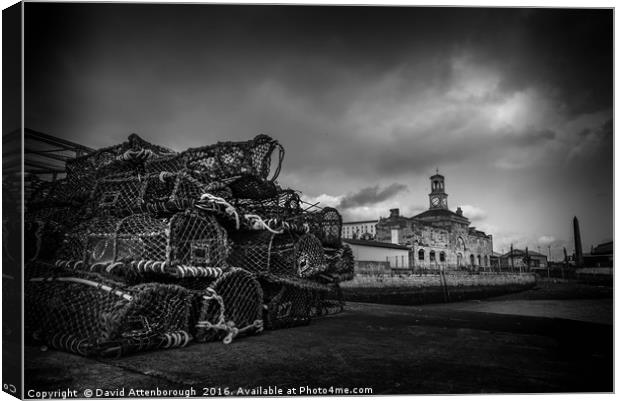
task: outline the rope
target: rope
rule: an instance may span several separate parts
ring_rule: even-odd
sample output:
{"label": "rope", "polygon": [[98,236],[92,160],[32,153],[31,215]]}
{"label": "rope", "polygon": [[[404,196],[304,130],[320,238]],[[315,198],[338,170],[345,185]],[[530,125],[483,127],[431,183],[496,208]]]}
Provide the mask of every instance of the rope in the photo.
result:
{"label": "rope", "polygon": [[[252,229],[256,230],[265,229],[274,234],[281,234],[284,232],[284,228],[277,230],[272,229],[261,217],[255,214],[244,214],[244,218],[248,220],[252,228]],[[272,219],[269,221],[273,221],[276,219]]]}
{"label": "rope", "polygon": [[[219,197],[213,195],[208,193],[205,193],[201,195],[199,202],[203,202],[205,201],[214,203],[225,206],[225,212],[230,215],[234,215],[236,224],[236,229],[239,230],[240,226],[240,221],[239,216],[235,208],[223,198]],[[204,210],[198,202],[195,206]]]}
{"label": "rope", "polygon": [[36,278],[32,278],[28,281],[35,282],[54,281],[71,282],[78,283],[90,286],[101,289],[108,292],[123,298],[128,301],[132,301],[133,297],[126,293],[112,288],[106,285],[92,281],[80,278],[74,277],[51,277],[47,278],[40,277]]}

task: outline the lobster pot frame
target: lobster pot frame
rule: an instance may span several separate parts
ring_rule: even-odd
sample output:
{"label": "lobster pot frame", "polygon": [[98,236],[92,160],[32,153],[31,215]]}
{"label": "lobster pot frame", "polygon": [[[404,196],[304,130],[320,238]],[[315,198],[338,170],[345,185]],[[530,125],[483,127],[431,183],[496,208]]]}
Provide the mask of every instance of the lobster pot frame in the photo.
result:
{"label": "lobster pot frame", "polygon": [[277,167],[270,180],[274,182],[279,174],[284,153],[283,147],[275,140],[266,135],[258,135],[253,140],[241,142],[219,142],[214,145],[188,149],[182,153],[188,169],[198,171],[208,180],[215,181],[246,174],[257,176],[264,180],[268,179],[271,166],[271,155],[277,148],[279,151]]}
{"label": "lobster pot frame", "polygon": [[297,235],[291,232],[285,232],[281,234],[275,234],[269,231],[242,232],[234,233],[233,240],[234,244],[228,260],[229,265],[240,266],[254,273],[271,274],[280,276],[299,277],[308,277],[316,274],[326,269],[323,248],[317,238],[311,234]]}
{"label": "lobster pot frame", "polygon": [[83,272],[69,276],[34,277],[27,281],[25,290],[26,328],[28,335],[45,342],[50,346],[86,356],[118,356],[142,350],[186,345],[191,339],[189,332],[190,326],[190,312],[192,293],[182,287],[168,284],[148,283],[128,287],[95,274]]}
{"label": "lobster pot frame", "polygon": [[103,270],[121,275],[153,273],[172,275],[178,277],[212,277],[220,274],[228,256],[228,242],[226,233],[213,216],[199,214],[190,210],[174,215],[170,218],[156,218],[146,214],[136,214],[121,218],[110,216],[101,216],[80,227],[75,231],[66,235],[57,264],[67,267],[96,270]]}
{"label": "lobster pot frame", "polygon": [[237,268],[232,268],[215,281],[203,292],[195,335],[196,341],[203,342],[223,339],[225,343],[230,343],[237,335],[244,334],[258,333],[262,331],[263,327],[262,313],[263,309],[263,293],[260,285],[254,276],[245,270]]}
{"label": "lobster pot frame", "polygon": [[263,313],[263,317],[265,328],[270,330],[309,324],[312,317],[316,315],[317,306],[322,296],[328,289],[315,283],[298,281],[284,280],[271,276],[260,275],[259,280],[263,289],[264,299],[265,305]]}

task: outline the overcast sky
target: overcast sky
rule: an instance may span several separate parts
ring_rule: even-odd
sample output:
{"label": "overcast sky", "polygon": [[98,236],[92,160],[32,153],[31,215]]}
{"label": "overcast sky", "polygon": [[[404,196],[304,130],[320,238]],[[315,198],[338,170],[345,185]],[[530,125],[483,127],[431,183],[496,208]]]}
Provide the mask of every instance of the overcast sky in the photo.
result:
{"label": "overcast sky", "polygon": [[133,131],[147,140],[179,150],[223,140],[245,140],[263,132],[279,140],[287,149],[279,184],[301,190],[307,199],[338,207],[347,220],[379,218],[396,206],[407,216],[428,209],[429,177],[437,168],[446,178],[449,208],[461,206],[473,225],[494,235],[494,250],[507,251],[511,243],[546,253],[549,244],[555,257],[565,245],[572,251],[572,216],[579,216],[585,248],[613,237],[612,11],[608,10],[415,8],[268,6],[52,4],[25,3],[26,54],[26,127],[96,147],[122,142]]}

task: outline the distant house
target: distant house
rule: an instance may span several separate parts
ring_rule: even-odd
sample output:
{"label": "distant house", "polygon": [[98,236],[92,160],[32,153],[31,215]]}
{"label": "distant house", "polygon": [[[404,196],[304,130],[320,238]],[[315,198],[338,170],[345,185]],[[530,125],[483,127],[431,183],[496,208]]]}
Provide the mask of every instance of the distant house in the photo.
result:
{"label": "distant house", "polygon": [[365,239],[374,240],[376,236],[376,225],[378,222],[378,220],[365,220],[361,221],[343,222],[342,227],[342,238],[355,239]]}
{"label": "distant house", "polygon": [[351,247],[355,261],[368,262],[375,262],[388,263],[390,268],[410,268],[410,249],[406,246],[369,240],[345,239],[342,240]]}
{"label": "distant house", "polygon": [[591,252],[583,255],[584,263],[584,267],[613,267],[613,241],[611,241],[600,244],[593,248]]}
{"label": "distant house", "polygon": [[[532,250],[528,250],[527,254],[525,250],[517,249],[513,249],[512,252],[507,252],[499,257],[499,261],[501,268],[510,268],[514,266],[515,269],[531,267],[529,268],[547,267],[547,256]],[[529,257],[529,265],[526,257],[527,255]]]}

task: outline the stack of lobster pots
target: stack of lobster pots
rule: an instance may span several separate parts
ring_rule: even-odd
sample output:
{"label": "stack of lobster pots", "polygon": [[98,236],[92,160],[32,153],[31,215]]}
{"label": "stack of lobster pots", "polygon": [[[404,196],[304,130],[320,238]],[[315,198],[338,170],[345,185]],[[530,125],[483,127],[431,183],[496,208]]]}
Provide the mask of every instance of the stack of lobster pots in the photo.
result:
{"label": "stack of lobster pots", "polygon": [[284,149],[277,141],[263,134],[244,142],[224,142],[178,152],[149,143],[132,133],[128,141],[67,161],[65,179],[39,185],[26,205],[25,221],[26,267],[26,329],[29,337],[48,346],[88,356],[117,356],[143,350],[184,346],[192,342],[222,341],[227,344],[239,336],[259,333],[264,330],[307,324],[315,316],[341,311],[344,306],[338,283],[353,277],[353,257],[350,249],[340,241],[342,218],[336,209],[307,204],[301,200],[299,192],[281,187],[276,181],[282,165]]}

